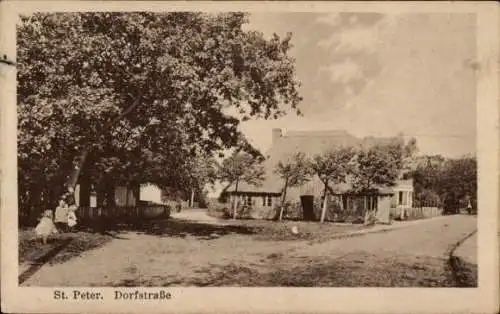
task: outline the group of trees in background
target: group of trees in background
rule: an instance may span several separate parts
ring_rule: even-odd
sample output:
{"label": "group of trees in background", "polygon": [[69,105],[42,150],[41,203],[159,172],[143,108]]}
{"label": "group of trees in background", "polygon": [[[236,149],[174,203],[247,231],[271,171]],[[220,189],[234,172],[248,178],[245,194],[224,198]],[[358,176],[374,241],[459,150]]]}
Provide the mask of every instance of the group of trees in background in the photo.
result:
{"label": "group of trees in background", "polygon": [[[146,181],[161,186],[189,191],[204,184],[208,168],[195,169],[199,159],[206,160],[227,149],[239,149],[255,155],[259,154],[237,128],[241,120],[277,118],[290,111],[299,113],[297,106],[300,100],[293,59],[289,55],[291,37],[280,38],[276,34],[267,40],[262,33],[244,29],[243,25],[249,21],[246,13],[229,13],[174,12],[168,13],[136,12],[82,12],[78,13],[39,13],[23,16],[17,30],[18,79],[18,151],[20,208],[53,207],[63,191],[79,182],[90,182],[100,195],[111,195],[116,184],[133,186]],[[239,113],[238,117],[227,113],[228,107]]]}
{"label": "group of trees in background", "polygon": [[475,156],[464,156],[460,158],[448,158],[438,155],[432,156],[421,156],[417,158],[415,168],[406,174],[408,178],[413,178],[414,183],[415,195],[414,202],[416,206],[438,206],[447,209],[451,209],[468,206],[468,203],[476,209],[477,193],[477,161]]}

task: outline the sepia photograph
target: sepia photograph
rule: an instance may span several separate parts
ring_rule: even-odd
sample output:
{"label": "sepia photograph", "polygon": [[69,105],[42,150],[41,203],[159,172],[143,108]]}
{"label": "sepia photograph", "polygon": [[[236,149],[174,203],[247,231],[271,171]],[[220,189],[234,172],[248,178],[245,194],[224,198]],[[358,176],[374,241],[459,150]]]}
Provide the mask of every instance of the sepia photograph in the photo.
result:
{"label": "sepia photograph", "polygon": [[[478,288],[480,217],[496,219],[494,205],[479,192],[479,175],[498,173],[496,168],[478,170],[481,159],[492,151],[482,150],[485,135],[480,134],[479,80],[485,68],[479,56],[478,14],[472,11],[453,11],[327,10],[205,10],[99,10],[97,6],[92,10],[21,11],[15,21],[15,55],[2,50],[2,74],[15,70],[14,134],[2,125],[2,140],[13,140],[13,168],[7,166],[7,148],[2,154],[2,173],[13,173],[15,181],[2,180],[2,211],[11,211],[10,229],[15,228],[18,288],[52,288],[50,300],[109,300],[139,301],[176,299],[172,288],[206,287],[369,288],[434,288]],[[107,296],[94,287],[113,288]],[[6,208],[6,194],[17,206]]]}

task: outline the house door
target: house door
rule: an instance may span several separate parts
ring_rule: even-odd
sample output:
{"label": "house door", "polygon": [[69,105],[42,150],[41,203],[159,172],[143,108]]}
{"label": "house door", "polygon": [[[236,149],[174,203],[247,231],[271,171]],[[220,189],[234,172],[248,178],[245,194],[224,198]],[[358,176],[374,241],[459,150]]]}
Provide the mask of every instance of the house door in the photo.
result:
{"label": "house door", "polygon": [[299,198],[301,198],[301,202],[303,213],[303,219],[307,221],[313,221],[315,220],[314,209],[314,199],[313,195],[303,195]]}

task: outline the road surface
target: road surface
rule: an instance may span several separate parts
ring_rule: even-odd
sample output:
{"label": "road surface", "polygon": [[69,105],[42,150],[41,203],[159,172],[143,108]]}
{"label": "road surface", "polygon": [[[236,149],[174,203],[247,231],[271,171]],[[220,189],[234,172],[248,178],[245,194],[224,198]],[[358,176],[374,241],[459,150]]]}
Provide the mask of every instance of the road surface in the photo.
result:
{"label": "road surface", "polygon": [[[231,233],[200,237],[191,235],[169,236],[150,235],[138,233],[125,233],[99,249],[83,253],[80,257],[55,265],[47,264],[25,282],[23,286],[239,286],[392,286],[453,286],[447,268],[447,255],[452,246],[476,228],[476,218],[472,216],[457,215],[424,220],[388,232],[367,234],[362,236],[331,240],[316,244],[309,241],[263,241],[246,234]],[[468,248],[463,254],[468,255],[470,260],[475,260],[476,250]]]}

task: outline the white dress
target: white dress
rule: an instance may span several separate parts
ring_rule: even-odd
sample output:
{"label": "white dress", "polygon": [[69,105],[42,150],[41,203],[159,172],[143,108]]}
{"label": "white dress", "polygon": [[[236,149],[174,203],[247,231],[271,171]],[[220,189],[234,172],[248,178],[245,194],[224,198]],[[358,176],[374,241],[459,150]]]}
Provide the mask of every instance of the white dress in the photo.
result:
{"label": "white dress", "polygon": [[70,211],[68,214],[68,220],[67,222],[69,227],[72,227],[76,225],[77,224],[77,220],[76,216],[74,212]]}
{"label": "white dress", "polygon": [[38,224],[35,229],[36,234],[39,236],[47,236],[51,234],[56,233],[58,232],[56,227],[52,220],[51,219],[47,217],[43,217]]}

